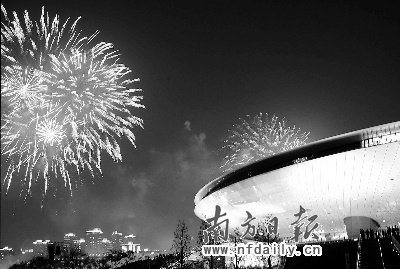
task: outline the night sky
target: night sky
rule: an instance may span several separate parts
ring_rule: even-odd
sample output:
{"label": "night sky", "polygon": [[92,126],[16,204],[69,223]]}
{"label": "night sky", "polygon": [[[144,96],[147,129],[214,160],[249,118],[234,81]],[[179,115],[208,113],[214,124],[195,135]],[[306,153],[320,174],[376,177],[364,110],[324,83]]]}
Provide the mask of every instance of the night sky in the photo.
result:
{"label": "night sky", "polygon": [[[95,227],[101,228],[107,237],[116,229],[125,234],[134,233],[143,247],[170,250],[174,231],[179,219],[185,219],[193,235],[198,231],[199,221],[193,212],[195,195],[200,188],[220,174],[218,168],[222,158],[217,153],[228,130],[240,117],[266,111],[289,119],[291,123],[310,133],[309,142],[351,131],[400,120],[400,12],[391,6],[380,6],[365,4],[350,4],[344,1],[307,1],[307,4],[294,4],[289,1],[31,1],[7,0],[2,2],[8,12],[15,10],[22,18],[22,11],[27,9],[32,17],[38,20],[43,4],[53,17],[57,12],[61,19],[83,17],[77,26],[85,36],[101,30],[96,41],[112,42],[121,54],[121,61],[134,71],[132,77],[142,79],[136,86],[143,89],[145,109],[139,109],[132,113],[144,119],[144,130],[136,128],[137,144],[136,150],[126,139],[121,141],[123,163],[113,163],[108,157],[103,160],[104,177],[85,178],[83,184],[73,190],[72,198],[60,182],[56,197],[50,193],[42,199],[42,181],[33,186],[32,197],[25,200],[19,196],[18,178],[12,185],[7,196],[3,185],[1,196],[1,246],[7,245],[17,249],[29,246],[36,239],[62,240],[64,233],[72,232],[84,238],[84,232]],[[6,165],[2,159],[1,174],[3,180]]]}

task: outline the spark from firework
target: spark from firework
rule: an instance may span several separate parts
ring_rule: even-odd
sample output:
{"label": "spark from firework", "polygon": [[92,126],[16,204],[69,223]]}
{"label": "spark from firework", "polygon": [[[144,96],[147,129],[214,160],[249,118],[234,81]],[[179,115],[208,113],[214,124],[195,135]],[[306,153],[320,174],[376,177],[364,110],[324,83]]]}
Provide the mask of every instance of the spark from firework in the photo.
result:
{"label": "spark from firework", "polygon": [[118,142],[124,136],[135,146],[135,136],[132,130],[138,126],[143,128],[143,120],[131,114],[131,110],[144,107],[141,103],[143,96],[137,95],[141,90],[129,86],[139,79],[126,79],[131,70],[119,61],[119,56],[111,43],[103,42],[90,46],[91,42],[98,32],[88,38],[80,36],[76,29],[77,19],[67,32],[68,19],[61,27],[58,15],[52,22],[43,7],[40,22],[33,22],[25,10],[24,17],[26,29],[23,28],[15,11],[13,15],[13,19],[9,19],[5,8],[1,6],[4,19],[1,30],[1,57],[2,61],[1,80],[2,111],[1,120],[1,154],[7,158],[8,168],[3,182],[9,190],[12,181],[17,175],[23,178],[23,184],[27,186],[27,194],[30,194],[32,183],[44,179],[44,193],[47,192],[50,182],[60,177],[72,192],[72,173],[80,174],[87,169],[94,178],[95,171],[101,172],[101,153],[106,152],[116,161],[123,161]]}
{"label": "spark from firework", "polygon": [[247,164],[300,146],[305,145],[309,134],[308,132],[303,132],[294,126],[289,126],[285,118],[279,119],[276,115],[270,116],[266,113],[260,113],[253,117],[248,116],[244,119],[240,118],[238,123],[234,125],[232,129],[228,131],[228,136],[224,141],[221,151],[226,153],[222,163],[221,168],[224,173],[240,167]]}
{"label": "spark from firework", "polygon": [[83,36],[82,38],[79,30],[78,32],[76,26],[81,17],[75,20],[69,29],[67,28],[69,24],[69,18],[61,25],[59,16],[57,14],[52,21],[43,6],[40,21],[32,21],[27,11],[24,12],[24,19],[25,29],[22,24],[16,12],[13,12],[11,19],[3,5],[1,5],[2,14],[1,39],[1,57],[2,67],[16,65],[16,66],[29,67],[41,70],[47,70],[49,67],[50,56],[53,55],[57,57],[63,52],[73,49],[84,49],[88,47],[90,42],[96,37],[99,32],[97,31],[89,37]]}

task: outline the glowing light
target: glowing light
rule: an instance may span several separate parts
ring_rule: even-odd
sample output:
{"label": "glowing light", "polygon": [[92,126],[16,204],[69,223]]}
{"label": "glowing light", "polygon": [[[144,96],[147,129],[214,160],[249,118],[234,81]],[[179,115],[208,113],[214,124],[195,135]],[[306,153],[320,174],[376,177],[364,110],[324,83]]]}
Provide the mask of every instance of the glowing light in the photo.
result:
{"label": "glowing light", "polygon": [[64,237],[73,237],[77,236],[73,233],[68,233],[64,235],[66,236]]}
{"label": "glowing light", "polygon": [[53,144],[60,143],[63,139],[65,135],[64,136],[63,126],[59,124],[56,120],[52,119],[46,119],[38,125],[36,132],[38,136],[38,142],[42,142],[49,145],[53,146]]}
{"label": "glowing light", "polygon": [[50,240],[37,240],[32,243],[36,245],[41,245],[50,243]]}
{"label": "glowing light", "polygon": [[7,67],[2,73],[1,80],[1,97],[8,101],[8,106],[16,108],[21,107],[27,109],[32,110],[38,106],[44,105],[43,94],[48,89],[45,81],[49,78],[47,74],[38,70],[35,70],[28,68],[23,69],[17,65],[12,68]]}
{"label": "glowing light", "polygon": [[135,238],[136,236],[132,234],[125,236],[125,238]]}
{"label": "glowing light", "polygon": [[40,178],[44,179],[44,194],[54,179],[61,177],[72,193],[72,174],[79,178],[83,170],[88,170],[93,178],[96,171],[101,173],[101,153],[106,152],[116,161],[123,161],[118,140],[125,136],[135,147],[135,136],[132,130],[138,126],[143,128],[143,120],[131,114],[134,109],[144,107],[141,103],[143,97],[136,94],[142,90],[129,87],[139,79],[126,79],[131,72],[130,68],[119,62],[118,56],[111,43],[102,42],[91,45],[92,40],[97,36],[98,31],[89,37],[82,37],[76,27],[79,18],[68,28],[69,19],[62,24],[57,14],[52,21],[43,8],[40,21],[31,21],[28,12],[24,11],[24,24],[21,24],[16,12],[10,18],[2,4],[1,8],[4,19],[1,28],[1,95],[2,100],[1,131],[1,154],[7,158],[8,168],[3,183],[8,191],[15,175],[23,178],[22,182],[29,195],[32,183]]}
{"label": "glowing light", "polygon": [[226,152],[222,166],[223,172],[227,172],[251,162],[289,150],[306,144],[309,132],[302,132],[294,126],[288,126],[287,122],[284,118],[280,120],[275,114],[271,117],[266,113],[260,113],[253,117],[248,116],[244,119],[240,118],[238,124],[234,125],[232,129],[228,131],[228,137],[224,140],[224,144],[221,151]]}
{"label": "glowing light", "polygon": [[91,233],[102,234],[103,233],[101,229],[99,228],[95,228],[92,230],[86,231],[86,233]]}

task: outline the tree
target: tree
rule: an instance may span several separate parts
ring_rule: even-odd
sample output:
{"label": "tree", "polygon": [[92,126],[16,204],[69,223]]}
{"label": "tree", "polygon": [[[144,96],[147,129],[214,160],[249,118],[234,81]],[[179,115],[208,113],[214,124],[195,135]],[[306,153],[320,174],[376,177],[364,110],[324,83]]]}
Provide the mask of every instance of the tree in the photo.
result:
{"label": "tree", "polygon": [[197,239],[196,246],[196,250],[201,251],[201,249],[204,244],[204,236],[203,231],[204,231],[211,226],[204,220],[201,220],[200,228],[199,229]]}
{"label": "tree", "polygon": [[[270,244],[275,242],[280,244],[281,240],[279,237],[279,235],[276,230],[277,228],[277,221],[276,223],[275,232],[272,232],[270,226],[271,225],[270,221],[274,219],[272,215],[267,215],[267,216],[261,219],[258,224],[257,227],[256,233],[254,237],[254,241]],[[269,254],[267,258],[268,268],[272,269],[272,264],[271,257]],[[262,256],[261,260],[265,261],[265,257]],[[284,259],[284,257],[280,257],[280,259]]]}
{"label": "tree", "polygon": [[[210,227],[210,224],[203,220],[201,222],[196,244],[196,251],[199,251],[203,261],[208,261],[209,263],[210,269],[224,268],[225,262],[225,257],[221,256],[203,256],[201,250],[202,250],[202,246],[205,245],[204,240],[204,236],[203,231]],[[217,245],[222,244],[219,242],[215,242],[214,237],[212,234],[208,234],[208,245]],[[201,263],[201,268],[203,268],[203,263]]]}
{"label": "tree", "polygon": [[[229,238],[230,242],[233,243],[235,248],[237,247],[237,245],[244,242],[243,239],[242,233],[240,232],[239,228],[235,228]],[[235,268],[238,269],[239,267],[239,263],[243,260],[243,256],[238,256],[236,252],[234,258],[235,265]]]}
{"label": "tree", "polygon": [[190,243],[191,237],[188,232],[188,228],[184,221],[183,220],[179,220],[176,230],[174,233],[174,237],[173,244],[171,249],[172,251],[178,259],[179,265],[180,263],[180,268],[184,268],[185,258],[187,258],[190,254]]}

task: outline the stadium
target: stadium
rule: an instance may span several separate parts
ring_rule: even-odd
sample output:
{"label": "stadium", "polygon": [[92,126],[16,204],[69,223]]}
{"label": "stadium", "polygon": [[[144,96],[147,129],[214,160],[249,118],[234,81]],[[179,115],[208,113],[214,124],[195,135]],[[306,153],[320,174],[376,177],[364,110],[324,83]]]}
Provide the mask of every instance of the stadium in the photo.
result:
{"label": "stadium", "polygon": [[[299,217],[300,210],[304,208],[300,217],[316,216],[308,229],[318,224],[313,231],[315,237],[307,237],[302,233],[296,241],[301,245],[307,242],[319,242],[325,244],[336,242],[338,249],[342,249],[340,242],[354,242],[348,251],[343,268],[358,266],[362,267],[373,264],[378,268],[382,262],[384,268],[390,268],[391,264],[399,264],[398,226],[400,225],[400,122],[394,122],[329,138],[308,144],[304,146],[269,157],[245,166],[212,181],[202,188],[195,197],[195,215],[204,220],[214,217],[216,206],[221,207],[221,213],[226,213],[229,220],[229,230],[241,228],[247,217],[246,210],[257,219],[273,216],[277,217],[279,237],[286,241],[293,240],[294,224]],[[373,232],[375,240],[359,240],[360,230]],[[306,219],[301,228],[303,233],[308,223]],[[300,267],[289,267],[289,257],[285,268],[302,268]],[[309,257],[313,259],[322,261],[322,257]],[[389,227],[389,237],[385,230]],[[379,237],[385,234],[385,240]],[[382,254],[387,248],[388,254]],[[370,258],[376,254],[376,259]],[[338,260],[332,256],[332,260]]]}

